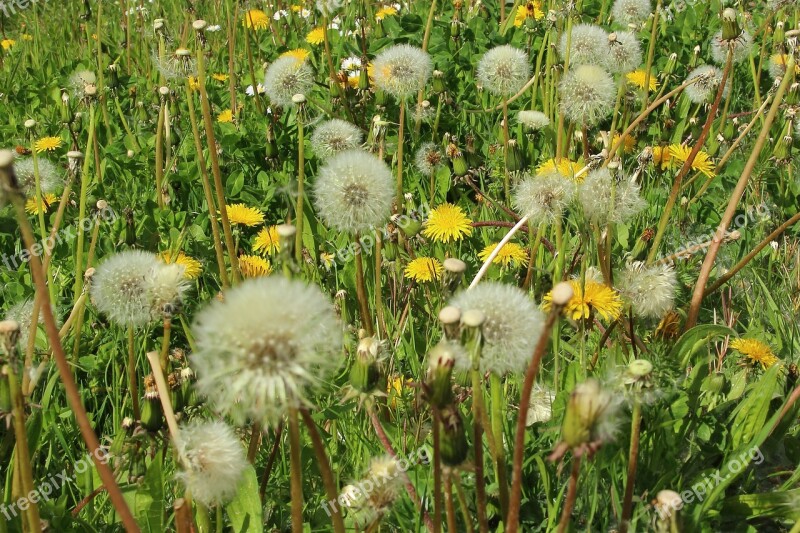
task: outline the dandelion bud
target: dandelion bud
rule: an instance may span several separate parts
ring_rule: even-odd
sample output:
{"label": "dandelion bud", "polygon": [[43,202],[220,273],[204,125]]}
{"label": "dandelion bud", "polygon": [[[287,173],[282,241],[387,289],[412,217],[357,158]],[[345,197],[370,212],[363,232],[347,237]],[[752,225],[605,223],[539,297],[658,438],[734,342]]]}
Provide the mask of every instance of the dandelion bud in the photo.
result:
{"label": "dandelion bud", "polygon": [[451,341],[443,340],[438,343],[429,353],[429,360],[426,384],[428,400],[432,405],[441,408],[451,403],[453,399],[452,390],[451,377],[457,354],[455,352],[461,348],[457,343]]}
{"label": "dandelion bud", "polygon": [[360,392],[369,392],[375,389],[380,376],[378,362],[382,347],[380,342],[374,337],[364,337],[359,342],[356,352],[356,356],[350,371],[350,383],[353,388]]}
{"label": "dandelion bud", "polygon": [[438,70],[434,70],[432,76],[432,90],[434,94],[439,94],[443,93],[446,89],[444,78],[444,73]]}
{"label": "dandelion bud", "polygon": [[451,405],[444,408],[440,413],[441,422],[440,443],[440,451],[442,462],[446,465],[452,467],[456,467],[462,464],[467,458],[469,447],[464,426],[464,422],[460,413],[456,406]]}
{"label": "dandelion bud", "polygon": [[368,70],[366,68],[362,68],[359,73],[358,88],[361,91],[365,91],[369,89],[370,85]]}
{"label": "dandelion bud", "polygon": [[11,356],[15,353],[18,340],[20,336],[20,324],[14,320],[5,320],[0,322],[0,347],[7,356]]}
{"label": "dandelion bud", "polygon": [[475,309],[470,309],[462,314],[461,321],[464,340],[464,344],[467,348],[471,361],[471,366],[475,369],[479,368],[482,349],[484,341],[481,329],[486,320],[486,316],[482,311]]}
{"label": "dandelion bud", "polygon": [[116,64],[112,63],[107,67],[108,73],[108,78],[106,82],[107,87],[111,89],[115,89],[119,87],[118,69]]}
{"label": "dandelion bud", "polygon": [[469,168],[466,160],[463,155],[462,151],[454,143],[450,143],[447,148],[446,152],[451,161],[453,168],[453,173],[460,178],[467,174]]}
{"label": "dandelion bud", "polygon": [[775,47],[782,46],[785,38],[785,30],[784,28],[785,24],[782,20],[776,23],[773,35],[773,43]]}
{"label": "dandelion bud", "polygon": [[461,283],[466,269],[466,264],[458,258],[446,258],[443,263],[445,274],[444,273],[443,283],[446,293],[449,294],[453,293]]}
{"label": "dandelion bud", "polygon": [[609,418],[612,413],[613,398],[609,392],[605,391],[597,380],[590,379],[576,386],[568,401],[562,427],[562,443],[569,449],[578,456],[587,453],[591,454],[613,435],[613,429],[610,425]]}
{"label": "dandelion bud", "polygon": [[80,167],[80,162],[84,157],[82,152],[78,151],[70,151],[66,154],[68,159],[68,167],[69,171],[73,176],[77,175],[78,171]]}
{"label": "dandelion bud", "polygon": [[702,389],[705,390],[714,395],[721,395],[727,386],[727,379],[723,372],[715,372],[705,378],[702,385]]}
{"label": "dandelion bud", "polygon": [[665,74],[669,75],[673,74],[676,68],[677,64],[678,57],[676,53],[672,53],[669,57],[664,69]]}
{"label": "dandelion bud", "polygon": [[506,149],[505,160],[507,171],[514,172],[521,170],[524,166],[524,158],[520,147],[516,140],[512,139],[507,142]]}
{"label": "dandelion bud", "polygon": [[438,316],[439,320],[442,324],[445,336],[448,340],[454,340],[458,339],[460,332],[461,311],[459,308],[452,306],[446,306],[440,310]]}
{"label": "dandelion bud", "polygon": [[158,431],[162,427],[164,422],[162,404],[161,406],[160,397],[155,385],[155,380],[151,373],[150,375],[146,376],[144,381],[146,390],[141,408],[140,420],[142,427],[152,432]]}
{"label": "dandelion bud", "polygon": [[10,413],[13,408],[13,404],[10,386],[8,379],[9,368],[7,365],[3,365],[0,369],[0,414]]}
{"label": "dandelion bud", "polygon": [[457,20],[452,20],[450,26],[450,35],[454,40],[458,38],[460,34],[461,27],[461,23]]}
{"label": "dandelion bud", "polygon": [[201,31],[205,30],[208,25],[208,23],[204,20],[200,19],[193,21],[192,26],[195,31]]}
{"label": "dandelion bud", "polygon": [[726,8],[722,14],[722,39],[725,41],[731,41],[737,38],[741,35],[742,31],[737,21],[737,11],[731,8]]}

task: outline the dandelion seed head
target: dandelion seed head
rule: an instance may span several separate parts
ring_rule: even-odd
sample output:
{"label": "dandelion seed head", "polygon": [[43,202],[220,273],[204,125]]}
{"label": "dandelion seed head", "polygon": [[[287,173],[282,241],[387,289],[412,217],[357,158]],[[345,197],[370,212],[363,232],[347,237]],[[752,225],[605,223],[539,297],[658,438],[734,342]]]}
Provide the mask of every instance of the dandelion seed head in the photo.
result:
{"label": "dandelion seed head", "polygon": [[442,151],[434,142],[425,142],[419,147],[415,153],[414,162],[416,167],[424,176],[429,177],[439,168],[444,165],[445,159]]}
{"label": "dandelion seed head", "polygon": [[97,309],[108,317],[111,321],[124,326],[141,327],[153,319],[149,290],[149,281],[156,270],[163,265],[155,254],[139,250],[129,250],[114,254],[99,265],[92,279],[91,294]]}
{"label": "dandelion seed head", "polygon": [[317,9],[322,13],[326,15],[329,15],[334,13],[342,6],[343,0],[317,0],[316,5]]}
{"label": "dandelion seed head", "polygon": [[[59,189],[63,182],[61,176],[61,172],[56,165],[49,160],[40,156],[37,160],[40,182],[41,193],[45,194],[52,193]],[[14,170],[20,187],[26,196],[32,197],[35,193],[35,182],[34,163],[33,158],[29,157],[14,162]]]}
{"label": "dandelion seed head", "polygon": [[460,308],[464,312],[471,310],[478,310],[486,316],[482,327],[485,343],[481,355],[480,366],[482,371],[490,371],[499,375],[513,372],[518,373],[524,371],[544,326],[544,315],[526,293],[514,286],[497,282],[486,281],[471,289],[460,293],[451,300],[450,305]]}
{"label": "dandelion seed head", "polygon": [[527,54],[523,51],[509,45],[501,45],[493,48],[485,53],[478,63],[476,76],[478,83],[494,95],[506,97],[512,96],[522,88],[528,80],[530,75],[530,68]]}
{"label": "dandelion seed head", "polygon": [[392,45],[378,54],[373,61],[374,82],[376,86],[399,99],[404,99],[416,93],[424,87],[433,72],[433,65],[430,55],[421,49],[407,44]]}
{"label": "dandelion seed head", "polygon": [[613,79],[610,74],[600,67],[593,65],[584,64],[571,69],[565,75],[560,84],[561,92],[561,109],[567,119],[574,123],[593,126],[611,114],[614,106],[616,95],[616,87]]}
{"label": "dandelion seed head", "polygon": [[338,119],[333,119],[324,122],[317,126],[310,138],[312,149],[319,159],[325,160],[342,151],[358,148],[361,144],[363,139],[363,135],[360,129],[351,123]]}
{"label": "dandelion seed head", "polygon": [[193,326],[197,348],[190,360],[198,377],[197,390],[205,396],[220,413],[230,415],[239,425],[251,419],[272,426],[284,416],[290,407],[298,408],[309,404],[308,393],[318,388],[340,364],[342,359],[342,330],[329,299],[315,286],[277,276],[249,279],[226,292],[224,301],[214,300],[198,314]]}
{"label": "dandelion seed head", "polygon": [[640,42],[632,32],[626,31],[615,32],[615,39],[609,39],[607,43],[608,52],[605,67],[608,71],[614,74],[624,74],[635,70],[642,62],[643,57]]}
{"label": "dandelion seed head", "polygon": [[306,94],[313,88],[313,72],[310,66],[306,62],[291,56],[284,56],[277,59],[269,66],[265,74],[264,89],[273,104],[285,107],[289,107],[294,105],[292,98],[297,94]]}
{"label": "dandelion seed head", "polygon": [[672,267],[666,264],[647,265],[639,261],[630,263],[617,276],[615,285],[622,297],[632,307],[634,314],[647,318],[661,318],[672,308],[677,287],[676,273]]}
{"label": "dandelion seed head", "polygon": [[331,157],[319,171],[314,188],[314,200],[320,217],[329,225],[340,231],[354,233],[368,230],[385,222],[389,217],[394,196],[394,184],[392,175],[388,166],[374,155],[358,150],[348,150]]}
{"label": "dandelion seed head", "polygon": [[651,0],[616,0],[611,11],[612,16],[618,23],[626,25],[631,24],[638,25],[642,23],[652,14]]}
{"label": "dandelion seed head", "polygon": [[195,422],[181,428],[176,448],[184,468],[177,473],[177,478],[184,484],[191,494],[193,499],[208,507],[214,507],[228,503],[234,498],[248,463],[241,441],[227,424],[217,421]]}
{"label": "dandelion seed head", "polygon": [[528,216],[534,226],[541,224],[551,224],[563,216],[564,211],[572,202],[577,191],[576,183],[555,171],[549,171],[536,176],[527,176],[517,186],[513,195],[513,206],[521,213]]}
{"label": "dandelion seed head", "polygon": [[[592,24],[582,23],[573,26],[570,43],[569,56],[570,65],[581,65],[585,64],[594,65],[603,65],[607,63],[608,45],[608,34],[602,27]],[[567,53],[567,34],[563,33],[559,42],[559,53],[561,58],[565,60]]]}
{"label": "dandelion seed head", "polygon": [[[751,51],[753,46],[753,37],[748,31],[744,30],[740,36],[733,41],[733,56],[732,60],[734,64],[740,63],[749,57]],[[718,65],[726,65],[729,46],[729,41],[722,40],[722,30],[720,30],[712,37],[710,45],[712,58]]]}
{"label": "dandelion seed head", "polygon": [[[33,311],[34,303],[33,299],[25,299],[12,306],[7,310],[3,319],[5,321],[15,321],[19,326],[19,333],[18,344],[24,351],[28,343]],[[43,323],[43,315],[40,311],[38,320],[39,325]]]}
{"label": "dandelion seed head", "polygon": [[584,214],[588,220],[601,225],[625,222],[645,208],[647,204],[640,196],[640,189],[638,185],[624,178],[617,182],[616,178],[612,176],[608,168],[601,168],[590,172],[578,189],[578,200],[583,208]]}
{"label": "dandelion seed head", "polygon": [[527,129],[533,131],[542,129],[550,125],[550,119],[543,112],[532,110],[524,110],[517,113],[517,121]]}
{"label": "dandelion seed head", "polygon": [[186,267],[178,263],[171,263],[167,264],[161,263],[158,268],[154,268],[152,273],[146,280],[146,288],[152,311],[155,316],[171,316],[180,310],[183,304],[184,297],[190,286],[185,274]]}
{"label": "dandelion seed head", "polygon": [[[703,65],[696,68],[687,76],[686,81],[690,81],[696,79],[700,80],[685,88],[684,93],[691,102],[698,104],[711,102],[716,97],[716,93],[722,80],[723,74],[722,70],[712,65]],[[730,90],[730,77],[726,83],[723,93],[723,97],[726,97]]]}

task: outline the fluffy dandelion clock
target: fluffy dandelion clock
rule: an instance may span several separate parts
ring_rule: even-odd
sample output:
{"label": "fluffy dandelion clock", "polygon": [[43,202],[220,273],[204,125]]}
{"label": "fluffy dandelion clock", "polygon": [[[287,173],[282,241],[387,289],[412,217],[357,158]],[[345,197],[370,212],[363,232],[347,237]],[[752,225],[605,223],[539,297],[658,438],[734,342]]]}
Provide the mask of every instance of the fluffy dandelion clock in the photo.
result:
{"label": "fluffy dandelion clock", "polygon": [[[685,81],[699,80],[685,88],[684,93],[691,102],[699,104],[711,102],[716,97],[716,93],[722,80],[723,74],[722,70],[712,65],[703,65],[693,70],[687,77]],[[730,89],[730,78],[728,78],[723,93],[723,97],[726,97]]]}
{"label": "fluffy dandelion clock", "polygon": [[405,44],[390,46],[375,57],[373,64],[374,79],[376,86],[399,99],[404,99],[416,93],[424,87],[433,72],[433,64],[429,54],[420,48]]}
{"label": "fluffy dandelion clock", "polygon": [[293,105],[293,96],[297,94],[305,94],[310,91],[313,86],[313,72],[310,66],[304,61],[291,56],[283,56],[274,61],[266,71],[264,86],[266,93],[274,104],[284,107],[289,107]]}
{"label": "fluffy dandelion clock", "polygon": [[550,421],[552,417],[552,405],[555,399],[555,393],[551,390],[536,383],[532,391],[529,404],[529,408],[526,419],[526,426],[530,426],[536,423],[542,423]]}
{"label": "fluffy dandelion clock", "polygon": [[329,225],[341,231],[352,233],[365,231],[386,221],[389,217],[394,196],[394,184],[389,167],[374,155],[358,150],[349,150],[340,153],[329,159],[319,171],[314,188],[315,203],[320,216]]}
{"label": "fluffy dandelion clock", "polygon": [[607,46],[608,52],[606,59],[605,68],[610,72],[616,74],[623,74],[634,71],[642,62],[643,57],[640,42],[632,32],[623,31],[613,33],[609,37]]}
{"label": "fluffy dandelion clock", "polygon": [[146,280],[146,286],[148,297],[153,315],[169,317],[179,311],[183,303],[184,296],[190,286],[185,274],[186,266],[176,263],[167,264],[161,263]]}
{"label": "fluffy dandelion clock", "polygon": [[642,262],[632,262],[619,274],[616,283],[616,287],[625,301],[630,304],[634,313],[642,317],[661,318],[668,311],[672,309],[677,283],[676,274],[673,268],[667,264],[646,265]]}
{"label": "fluffy dandelion clock", "polygon": [[[748,58],[753,46],[753,39],[751,34],[745,30],[740,36],[733,41],[733,55],[732,62],[739,63]],[[712,37],[710,45],[712,58],[718,64],[723,65],[727,62],[727,58],[729,46],[729,41],[722,39],[722,30],[720,30]]]}
{"label": "fluffy dandelion clock", "polygon": [[536,226],[543,223],[551,224],[561,217],[565,210],[574,199],[577,189],[575,182],[565,177],[556,171],[550,171],[536,176],[528,176],[516,187],[513,197],[513,204],[518,211],[529,217],[531,223]]}
{"label": "fluffy dandelion clock", "polygon": [[590,172],[584,182],[578,188],[578,200],[584,210],[584,214],[588,220],[603,225],[610,223],[621,223],[628,220],[645,208],[647,204],[640,196],[639,186],[633,182],[624,178],[618,182],[606,167]]}
{"label": "fluffy dandelion clock", "polygon": [[652,12],[651,0],[616,0],[612,8],[611,13],[614,19],[619,23],[624,25],[631,24],[639,25],[647,19]]}
{"label": "fluffy dandelion clock", "polygon": [[478,82],[492,94],[503,97],[512,96],[522,88],[528,80],[530,75],[530,68],[527,54],[523,51],[509,45],[503,45],[493,48],[484,54],[478,64],[476,74]]}
{"label": "fluffy dandelion clock", "polygon": [[342,6],[343,0],[317,0],[316,5],[317,8],[322,14],[327,15],[333,14],[336,11]]}
{"label": "fluffy dandelion clock", "polygon": [[191,359],[198,378],[198,391],[207,397],[219,412],[232,416],[237,423],[244,423],[249,419],[268,425],[276,424],[289,409],[308,405],[307,394],[319,386],[342,361],[342,328],[338,321],[332,304],[316,286],[276,276],[249,279],[225,293],[224,301],[215,300],[199,313],[193,326],[197,348]]}
{"label": "fluffy dandelion clock", "polygon": [[611,114],[614,106],[616,94],[616,87],[612,76],[602,68],[594,65],[583,64],[571,69],[564,76],[560,85],[561,93],[560,107],[566,118],[572,122],[589,126],[596,124]]}
{"label": "fluffy dandelion clock", "polygon": [[515,286],[494,282],[483,282],[472,289],[456,295],[449,304],[464,311],[479,310],[486,316],[482,328],[485,341],[481,356],[481,369],[501,375],[511,372],[520,372],[524,371],[544,326],[544,316],[529,296]]}
{"label": "fluffy dandelion clock", "polygon": [[[569,61],[570,65],[592,64],[597,65],[604,65],[607,61],[608,45],[608,34],[604,29],[596,25],[583,23],[575,25],[572,29],[569,50]],[[562,59],[566,60],[567,54],[567,35],[565,32],[561,37],[559,44],[559,53]]]}
{"label": "fluffy dandelion clock", "polygon": [[325,160],[340,152],[350,149],[354,149],[359,147],[363,139],[362,133],[360,129],[351,123],[338,119],[333,119],[324,122],[317,126],[310,139],[312,148],[319,159]]}
{"label": "fluffy dandelion clock", "polygon": [[244,472],[248,464],[241,441],[227,424],[217,421],[213,422],[196,422],[181,428],[177,442],[177,450],[180,460],[184,467],[177,475],[191,493],[193,499],[210,508],[228,503],[235,497]]}
{"label": "fluffy dandelion clock", "polygon": [[[55,192],[62,183],[59,170],[56,165],[47,159],[39,156],[37,160],[41,192],[44,194]],[[30,197],[35,194],[35,175],[33,158],[27,158],[15,161],[14,168],[18,182],[25,195]]]}
{"label": "fluffy dandelion clock", "polygon": [[131,250],[118,253],[107,259],[98,266],[92,279],[91,294],[97,309],[112,321],[121,325],[137,327],[147,324],[152,318],[151,304],[149,290],[149,281],[156,270],[163,265],[155,254],[138,250]]}
{"label": "fluffy dandelion clock", "polygon": [[518,111],[517,117],[517,121],[528,130],[533,131],[542,129],[550,125],[550,120],[545,114],[539,111],[531,110]]}
{"label": "fluffy dandelion clock", "polygon": [[[3,320],[6,321],[16,321],[19,325],[19,346],[25,351],[28,342],[32,319],[34,303],[33,299],[26,299],[14,305],[8,309]],[[43,323],[43,315],[40,311],[38,321],[39,325]]]}
{"label": "fluffy dandelion clock", "polygon": [[416,168],[425,176],[429,177],[439,168],[445,163],[444,154],[436,144],[432,142],[424,142],[417,150],[415,154],[414,160]]}

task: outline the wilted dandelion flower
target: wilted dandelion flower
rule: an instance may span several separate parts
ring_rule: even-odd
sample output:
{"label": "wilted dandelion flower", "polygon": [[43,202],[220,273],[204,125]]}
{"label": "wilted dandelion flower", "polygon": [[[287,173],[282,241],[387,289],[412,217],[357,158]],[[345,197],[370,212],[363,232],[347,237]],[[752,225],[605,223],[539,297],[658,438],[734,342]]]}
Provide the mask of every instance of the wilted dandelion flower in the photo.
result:
{"label": "wilted dandelion flower", "polygon": [[176,447],[183,468],[177,474],[177,478],[183,482],[193,499],[208,507],[226,504],[234,498],[248,463],[241,441],[227,424],[217,421],[210,422],[194,422],[189,425],[181,427]]}
{"label": "wilted dandelion flower", "polygon": [[91,284],[91,294],[97,309],[112,321],[120,325],[138,327],[147,324],[153,317],[149,291],[149,281],[157,269],[163,265],[155,254],[138,250],[128,250],[113,255],[101,263],[97,268]]}
{"label": "wilted dandelion flower", "polygon": [[450,305],[457,307],[464,312],[475,309],[481,311],[486,317],[482,330],[485,341],[481,356],[481,370],[501,375],[511,372],[520,372],[524,371],[543,329],[545,317],[532,300],[525,292],[514,286],[496,282],[486,281],[471,289],[460,293],[451,300]]}
{"label": "wilted dandelion flower", "polygon": [[584,64],[571,69],[565,74],[560,84],[561,93],[560,98],[560,107],[566,118],[572,122],[588,126],[594,125],[611,114],[615,103],[616,93],[616,87],[613,79],[610,74],[600,67],[593,65]]}
{"label": "wilted dandelion flower", "polygon": [[666,264],[647,265],[639,261],[629,263],[624,270],[619,273],[616,282],[616,287],[625,301],[630,304],[635,314],[643,317],[660,318],[668,311],[672,309],[677,283],[676,273],[672,267]]}
{"label": "wilted dandelion flower", "polygon": [[449,203],[445,203],[432,210],[425,224],[423,234],[427,237],[439,242],[457,241],[472,233],[471,221],[466,215],[460,207]]}
{"label": "wilted dandelion flower", "polygon": [[424,87],[432,73],[433,67],[430,55],[421,49],[407,44],[394,45],[379,53],[373,61],[374,81],[379,88],[399,99],[404,99],[416,93]]}
{"label": "wilted dandelion flower", "polygon": [[[588,319],[591,313],[595,312],[605,319],[611,321],[617,320],[622,314],[622,301],[619,294],[612,288],[602,283],[589,279],[585,280],[585,290],[582,289],[580,279],[569,280],[573,290],[573,295],[563,310],[564,314],[574,320]],[[549,311],[552,306],[552,291],[544,296],[542,306],[545,311]]]}
{"label": "wilted dandelion flower", "polygon": [[316,27],[309,32],[306,36],[305,40],[310,44],[314,45],[318,45],[324,42],[325,34],[326,29],[322,27]]}
{"label": "wilted dandelion flower", "polygon": [[643,57],[640,42],[633,33],[628,31],[620,31],[614,33],[615,39],[608,38],[607,46],[608,52],[606,58],[605,68],[610,72],[616,74],[621,74],[630,72],[636,69],[642,62]]}
{"label": "wilted dandelion flower", "polygon": [[266,93],[274,104],[284,107],[288,107],[293,105],[292,97],[297,94],[305,94],[313,88],[313,72],[307,62],[288,56],[277,58],[268,68],[265,75],[264,87]]}
{"label": "wilted dandelion flower", "polygon": [[238,258],[238,262],[239,270],[243,278],[253,278],[267,276],[272,273],[272,267],[269,261],[258,256],[250,255],[240,255]]}
{"label": "wilted dandelion flower", "polygon": [[612,8],[611,13],[614,19],[618,22],[625,25],[630,24],[638,25],[645,21],[652,12],[651,4],[651,0],[616,0]]}
{"label": "wilted dandelion flower", "polygon": [[280,251],[280,240],[277,229],[277,224],[261,229],[255,238],[253,249],[257,252],[265,253],[270,255],[276,252]]}
{"label": "wilted dandelion flower", "polygon": [[537,383],[532,390],[526,420],[526,426],[530,426],[536,423],[542,423],[550,421],[552,417],[552,405],[555,399],[555,394],[552,390]]}
{"label": "wilted dandelion flower", "polygon": [[651,92],[657,90],[659,85],[655,75],[650,74],[649,80],[646,81],[647,75],[646,71],[642,69],[635,70],[626,74],[627,81],[640,89],[645,89],[645,84],[646,82]]}
{"label": "wilted dandelion flower", "polygon": [[374,155],[360,150],[348,150],[331,157],[319,171],[314,188],[314,200],[320,216],[327,224],[340,231],[355,233],[368,230],[385,222],[389,216],[394,196],[394,184],[389,167]]}
{"label": "wilted dandelion flower", "polygon": [[493,48],[485,53],[478,63],[476,75],[478,82],[492,94],[503,97],[512,96],[522,88],[528,80],[530,75],[530,68],[527,54],[523,51],[509,45],[502,45]]}
{"label": "wilted dandelion flower", "polygon": [[196,63],[191,54],[191,50],[184,48],[178,48],[171,54],[164,58],[154,55],[153,60],[157,69],[167,80],[178,79],[183,79],[197,75],[196,68]]}
{"label": "wilted dandelion flower", "polygon": [[443,265],[437,259],[428,257],[417,257],[408,263],[404,271],[405,277],[420,282],[429,282],[440,278],[443,272]]}
{"label": "wilted dandelion flower", "polygon": [[578,188],[578,201],[582,205],[584,213],[587,219],[600,225],[625,222],[645,208],[647,204],[640,196],[640,189],[637,184],[625,178],[617,181],[607,168],[601,168],[590,172],[585,180]]}
{"label": "wilted dandelion flower", "polygon": [[324,160],[338,153],[346,150],[358,148],[361,144],[363,139],[363,135],[360,129],[351,123],[338,119],[332,119],[322,123],[316,127],[310,138],[312,149],[319,159]]}
{"label": "wilted dandelion flower", "polygon": [[551,224],[562,217],[565,210],[572,202],[575,196],[577,188],[575,182],[555,171],[549,171],[533,177],[528,176],[517,185],[513,195],[513,205],[521,213],[529,217],[530,223],[536,226],[540,224]]}
{"label": "wilted dandelion flower", "polygon": [[151,275],[146,278],[145,285],[153,316],[172,316],[182,307],[184,296],[189,289],[189,285],[184,272],[184,267],[177,263],[166,264],[162,263],[158,267],[153,269]]}
{"label": "wilted dandelion flower", "polygon": [[42,195],[41,202],[37,202],[35,197],[27,198],[25,205],[25,211],[32,215],[37,215],[41,212],[47,213],[51,207],[59,200],[56,196],[48,193]]}
{"label": "wilted dandelion flower", "polygon": [[269,28],[270,23],[269,18],[264,11],[257,9],[251,9],[245,13],[242,25],[249,29],[262,30]]}
{"label": "wilted dandelion flower", "polygon": [[[706,103],[712,101],[716,96],[719,85],[722,81],[723,73],[719,68],[711,65],[703,65],[696,68],[687,76],[686,81],[698,79],[700,80],[686,87],[684,92],[691,102],[698,104]],[[730,76],[723,91],[723,97],[726,97],[730,89]]]}
{"label": "wilted dandelion flower", "polygon": [[[508,242],[501,249],[493,260],[493,264],[498,264],[504,267],[518,267],[527,263],[528,259],[527,251],[520,245],[516,243]],[[485,262],[496,248],[499,243],[494,243],[486,246],[478,255],[479,259]]]}
{"label": "wilted dandelion flower", "polygon": [[51,137],[46,137],[36,140],[34,144],[34,149],[37,153],[41,153],[46,151],[50,152],[54,151],[62,146],[63,142],[60,137],[50,136]]}
{"label": "wilted dandelion flower", "polygon": [[543,112],[532,110],[523,110],[518,112],[517,117],[517,121],[527,129],[533,131],[539,130],[550,125],[550,119]]}
{"label": "wilted dandelion flower", "polygon": [[756,339],[743,339],[739,338],[730,342],[730,348],[738,351],[753,365],[759,365],[764,369],[769,368],[780,361],[778,357],[774,355],[771,348],[766,344]]}
{"label": "wilted dandelion flower", "polygon": [[183,275],[185,278],[190,280],[198,278],[202,271],[202,264],[196,259],[187,255],[181,251],[178,252],[173,259],[173,254],[168,251],[160,253],[159,257],[161,261],[167,264],[171,264],[173,263],[183,267]]}
{"label": "wilted dandelion flower", "polygon": [[[585,64],[594,65],[605,65],[607,61],[608,47],[608,35],[606,31],[599,26],[592,24],[583,23],[573,26],[570,43],[569,56],[570,65],[581,65]],[[559,42],[559,54],[562,59],[566,59],[567,49],[567,34],[563,33]]]}
{"label": "wilted dandelion flower", "polygon": [[424,142],[417,150],[415,154],[414,160],[416,168],[425,176],[430,176],[440,167],[444,164],[445,160],[444,155],[440,148],[434,142]]}
{"label": "wilted dandelion flower", "polygon": [[[753,46],[753,40],[752,36],[748,31],[744,30],[733,42],[733,63],[739,63],[748,58]],[[726,65],[729,46],[729,41],[722,39],[722,30],[720,30],[711,38],[711,54],[714,61],[721,65]]]}
{"label": "wilted dandelion flower", "polygon": [[[37,160],[41,192],[45,194],[55,192],[62,183],[59,169],[50,161],[43,157],[38,157]],[[14,162],[14,169],[20,188],[26,196],[33,196],[35,193],[35,178],[33,157],[29,157]]]}
{"label": "wilted dandelion flower", "polygon": [[260,209],[247,206],[241,203],[226,205],[227,216],[231,224],[249,226],[255,226],[264,222],[264,214]]}
{"label": "wilted dandelion flower", "polygon": [[248,418],[269,425],[276,424],[286,413],[288,408],[308,405],[307,392],[327,379],[342,361],[342,330],[331,303],[316,286],[299,281],[274,276],[247,280],[226,292],[224,301],[215,300],[199,313],[193,327],[197,348],[191,359],[198,376],[197,387],[220,412],[233,416],[237,423],[244,423]]}
{"label": "wilted dandelion flower", "polygon": [[609,391],[603,388],[597,380],[591,378],[575,387],[568,400],[562,425],[561,440],[551,455],[549,460],[558,460],[570,449],[577,458],[585,454],[590,456],[606,442],[613,440],[617,429],[617,419],[616,415],[621,404],[620,398],[616,397]]}

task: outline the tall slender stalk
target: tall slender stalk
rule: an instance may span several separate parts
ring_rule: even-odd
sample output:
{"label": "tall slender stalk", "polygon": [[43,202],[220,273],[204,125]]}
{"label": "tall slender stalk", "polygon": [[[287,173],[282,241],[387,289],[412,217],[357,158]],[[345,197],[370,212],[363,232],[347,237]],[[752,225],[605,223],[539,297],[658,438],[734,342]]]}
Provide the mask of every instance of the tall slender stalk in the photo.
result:
{"label": "tall slender stalk", "polygon": [[[86,216],[86,208],[89,184],[89,175],[88,170],[90,158],[85,156],[83,163],[79,201],[79,221],[77,230],[74,297],[75,301],[79,296],[83,288],[84,269],[83,266],[84,244],[84,226],[82,223]],[[96,125],[95,106],[93,102],[90,106],[90,118],[87,145],[84,153],[88,154],[94,138]]]}
{"label": "tall slender stalk", "polygon": [[571,515],[577,495],[577,484],[580,471],[581,457],[573,457],[573,464],[564,506],[561,516],[557,531],[557,533],[565,533],[567,530],[571,519]]}
{"label": "tall slender stalk", "polygon": [[303,503],[302,472],[301,449],[298,414],[297,408],[290,408],[288,418],[290,450],[290,482],[291,504],[291,523],[293,533],[303,533]]}
{"label": "tall slender stalk", "polygon": [[139,420],[140,416],[140,412],[138,390],[138,381],[136,369],[135,338],[133,325],[132,325],[127,328],[128,351],[127,371],[129,379],[129,394],[131,395],[133,414],[135,420]]}
{"label": "tall slender stalk", "polygon": [[[314,421],[310,414],[307,410],[300,410],[305,425],[308,431],[317,460],[318,467],[320,471],[329,501],[337,502],[338,493],[334,476],[331,468],[330,461],[325,451],[324,444]],[[335,533],[345,533],[345,528],[339,505],[331,505],[331,519]]]}
{"label": "tall slender stalk", "polygon": [[433,457],[433,502],[434,506],[433,527],[433,533],[441,533],[442,517],[442,474],[441,451],[441,429],[442,423],[440,419],[439,412],[435,405],[432,406]]}
{"label": "tall slender stalk", "polygon": [[[13,361],[16,357],[10,357],[10,364],[6,366],[8,383],[12,401],[12,410],[14,431],[16,442],[15,450],[17,459],[16,465],[19,471],[22,493],[26,495],[34,493],[35,488],[25,422],[25,401],[18,383]],[[26,513],[28,524],[28,531],[35,532],[41,530],[39,511],[35,500],[30,500]]]}
{"label": "tall slender stalk", "polygon": [[509,496],[509,486],[506,469],[506,461],[504,440],[503,421],[505,417],[505,406],[502,382],[500,377],[493,373],[490,375],[491,413],[492,435],[494,437],[496,454],[495,458],[495,464],[502,517],[508,516]]}
{"label": "tall slender stalk", "polygon": [[[359,305],[360,312],[362,320],[362,325],[368,336],[373,336],[374,330],[370,314],[364,275],[363,258],[363,247],[360,247],[355,254],[356,278],[356,294]],[[356,234],[356,241],[360,243],[359,234]]]}
{"label": "tall slender stalk", "polygon": [[297,177],[298,183],[297,187],[296,212],[296,221],[295,225],[297,230],[295,236],[295,258],[299,266],[302,262],[303,250],[304,199],[305,173],[305,166],[304,117],[304,111],[305,102],[299,103],[296,118],[298,134],[298,162]]}
{"label": "tall slender stalk", "polygon": [[[627,533],[629,526],[629,522],[632,515],[632,502],[636,476],[638,460],[638,454],[640,439],[641,415],[642,408],[640,399],[635,397],[633,405],[631,428],[631,433],[628,462],[626,484],[621,517],[620,522],[620,533]],[[633,343],[634,348],[635,350],[635,343]]]}

